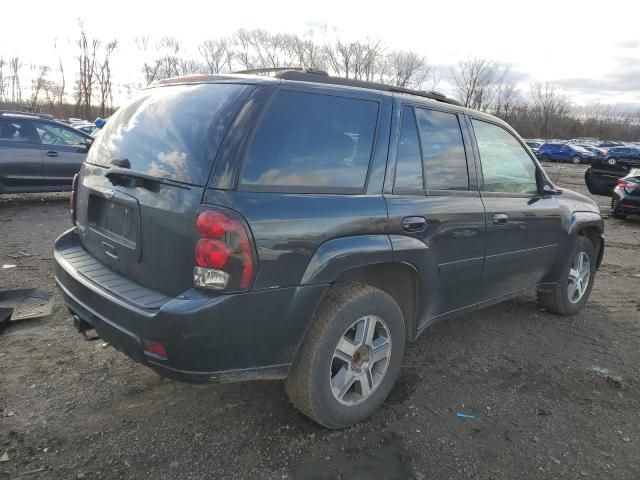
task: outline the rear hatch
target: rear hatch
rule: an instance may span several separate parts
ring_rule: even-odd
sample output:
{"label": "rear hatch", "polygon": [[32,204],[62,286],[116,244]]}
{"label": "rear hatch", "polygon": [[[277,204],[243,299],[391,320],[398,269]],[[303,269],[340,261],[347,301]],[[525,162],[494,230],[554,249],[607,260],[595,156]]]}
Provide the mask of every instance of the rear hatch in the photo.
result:
{"label": "rear hatch", "polygon": [[255,86],[235,83],[209,83],[203,84],[162,86],[146,90],[128,105],[122,108],[111,117],[92,145],[78,183],[77,201],[77,223],[81,241],[85,249],[113,270],[146,287],[174,296],[193,286],[194,245],[197,239],[195,219],[217,152],[228,129],[241,106]]}

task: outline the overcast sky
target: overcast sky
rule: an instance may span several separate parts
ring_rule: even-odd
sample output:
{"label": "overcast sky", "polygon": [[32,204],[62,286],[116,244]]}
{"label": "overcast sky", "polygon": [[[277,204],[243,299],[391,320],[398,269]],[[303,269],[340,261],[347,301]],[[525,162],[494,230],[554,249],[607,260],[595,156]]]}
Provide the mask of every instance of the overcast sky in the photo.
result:
{"label": "overcast sky", "polygon": [[450,65],[470,57],[480,57],[510,64],[512,73],[524,90],[531,81],[549,81],[569,94],[576,105],[598,101],[605,103],[640,103],[640,0],[581,1],[543,0],[524,2],[495,0],[420,2],[367,2],[325,0],[318,2],[290,1],[161,1],[114,0],[100,2],[84,0],[80,1],[31,0],[20,2],[3,0],[1,10],[0,53],[5,59],[18,55],[25,64],[57,64],[58,53],[67,60],[69,73],[74,68],[72,39],[77,35],[79,18],[84,19],[89,35],[105,40],[118,38],[120,46],[113,65],[114,81],[121,84],[140,80],[141,58],[133,40],[136,35],[149,35],[153,40],[166,35],[176,37],[196,57],[197,45],[204,40],[230,34],[240,28],[262,28],[273,32],[300,33],[325,24],[336,28],[340,36],[348,40],[367,38],[381,39],[390,49],[413,50],[425,55],[430,63],[444,66],[446,77]]}

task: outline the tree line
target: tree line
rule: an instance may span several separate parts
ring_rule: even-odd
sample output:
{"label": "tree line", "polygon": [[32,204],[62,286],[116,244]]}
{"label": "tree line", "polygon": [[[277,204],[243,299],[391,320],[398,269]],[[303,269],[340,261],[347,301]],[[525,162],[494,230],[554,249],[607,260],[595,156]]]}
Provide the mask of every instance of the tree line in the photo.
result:
{"label": "tree line", "polygon": [[[414,51],[388,49],[381,40],[368,39],[345,41],[327,27],[300,35],[269,32],[261,29],[241,29],[229,36],[209,39],[198,45],[196,52],[189,52],[179,39],[169,36],[158,39],[142,36],[134,37],[134,43],[139,65],[139,81],[120,84],[129,95],[156,81],[170,77],[203,73],[214,74],[238,71],[292,66],[326,70],[331,75],[383,83],[406,88],[431,91],[446,86],[464,106],[494,114],[508,122],[525,137],[540,138],[565,138],[590,137],[623,140],[640,140],[640,111],[630,112],[611,105],[574,106],[569,98],[551,84],[534,82],[524,92],[514,80],[508,65],[482,58],[470,58],[450,67],[439,68],[429,63],[425,56]],[[113,60],[121,48],[118,40],[102,40],[89,35],[83,23],[79,22],[78,35],[72,42],[76,67],[69,85],[62,58],[58,57],[57,65],[29,66],[34,72],[29,89],[21,84],[23,64],[19,57],[4,59],[0,53],[0,108],[18,108],[43,111],[64,117],[71,111],[78,117],[108,116],[114,109],[114,89]]]}

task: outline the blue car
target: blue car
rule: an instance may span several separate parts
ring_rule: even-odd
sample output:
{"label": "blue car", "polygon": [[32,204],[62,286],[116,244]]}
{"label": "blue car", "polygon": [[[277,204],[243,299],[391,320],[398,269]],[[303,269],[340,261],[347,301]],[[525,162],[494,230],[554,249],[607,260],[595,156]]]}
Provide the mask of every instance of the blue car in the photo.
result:
{"label": "blue car", "polygon": [[590,163],[598,156],[594,153],[589,151],[582,147],[575,145],[559,143],[547,143],[539,147],[537,154],[538,158],[543,161],[548,161],[571,162],[575,164],[586,163]]}

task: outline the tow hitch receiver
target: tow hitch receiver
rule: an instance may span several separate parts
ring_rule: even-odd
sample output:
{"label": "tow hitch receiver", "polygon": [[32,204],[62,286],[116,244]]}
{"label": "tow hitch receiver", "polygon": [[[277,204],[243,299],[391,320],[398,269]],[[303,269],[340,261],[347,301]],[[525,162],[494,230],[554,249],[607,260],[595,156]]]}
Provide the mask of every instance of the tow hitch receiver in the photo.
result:
{"label": "tow hitch receiver", "polygon": [[86,341],[95,341],[101,338],[97,335],[88,336],[86,332],[94,329],[94,327],[89,323],[82,319],[76,314],[72,312],[74,325],[78,331],[83,336]]}

